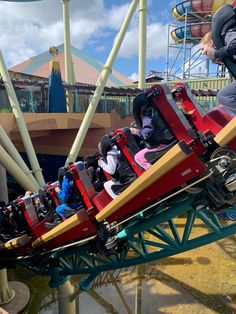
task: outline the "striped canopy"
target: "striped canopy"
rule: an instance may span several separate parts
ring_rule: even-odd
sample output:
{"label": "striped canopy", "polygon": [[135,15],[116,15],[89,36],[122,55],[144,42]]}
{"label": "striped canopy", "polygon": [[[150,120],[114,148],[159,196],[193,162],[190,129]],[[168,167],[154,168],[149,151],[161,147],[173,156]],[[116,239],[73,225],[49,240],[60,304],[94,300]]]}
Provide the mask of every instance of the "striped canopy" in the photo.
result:
{"label": "striped canopy", "polygon": [[[99,61],[84,52],[73,46],[71,46],[72,60],[74,68],[76,82],[83,83],[91,84],[95,85],[102,69],[104,65]],[[49,64],[52,58],[48,50],[23,62],[17,65],[10,68],[9,70],[35,76],[44,77],[48,78],[50,73]],[[118,72],[113,70],[109,77],[107,84],[107,86],[117,86],[131,84],[131,80],[126,77]],[[56,59],[60,62],[62,80],[65,80],[64,61],[64,44],[55,47],[58,49],[58,55]]]}

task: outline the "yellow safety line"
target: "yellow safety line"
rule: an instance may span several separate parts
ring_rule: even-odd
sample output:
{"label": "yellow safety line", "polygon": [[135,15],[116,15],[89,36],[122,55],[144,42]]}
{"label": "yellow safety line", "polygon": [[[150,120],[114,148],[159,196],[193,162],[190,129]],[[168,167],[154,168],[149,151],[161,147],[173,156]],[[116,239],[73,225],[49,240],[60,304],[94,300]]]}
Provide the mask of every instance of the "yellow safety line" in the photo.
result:
{"label": "yellow safety line", "polygon": [[224,146],[226,145],[233,140],[236,136],[236,115],[220,132],[216,135],[214,139],[216,143],[220,146]]}
{"label": "yellow safety line", "polygon": [[0,250],[6,249],[10,250],[16,248],[18,248],[25,245],[25,244],[29,243],[29,238],[26,234],[21,236],[20,236],[12,239],[8,241],[0,246]]}
{"label": "yellow safety line", "polygon": [[32,247],[34,248],[39,246],[51,240],[67,231],[76,226],[80,224],[81,222],[79,219],[78,214],[74,214],[74,215],[70,217],[55,227],[51,230],[41,236],[34,241],[32,243]]}

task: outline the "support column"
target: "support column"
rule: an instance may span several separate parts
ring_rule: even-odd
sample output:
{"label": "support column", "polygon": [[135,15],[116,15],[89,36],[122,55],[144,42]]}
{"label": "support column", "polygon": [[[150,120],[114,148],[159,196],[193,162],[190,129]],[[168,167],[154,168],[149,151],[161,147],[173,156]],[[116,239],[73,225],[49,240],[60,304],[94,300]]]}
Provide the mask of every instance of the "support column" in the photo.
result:
{"label": "support column", "polygon": [[186,9],[185,16],[185,23],[184,34],[183,49],[184,49],[183,52],[183,70],[182,79],[184,80],[186,79],[186,75],[185,71],[186,67],[186,48],[187,40],[186,35],[187,37],[187,22],[188,12]]}
{"label": "support column", "polygon": [[143,89],[145,88],[146,84],[146,49],[147,19],[147,0],[140,0],[139,17],[139,67],[138,84],[138,88]]}
{"label": "support column", "polygon": [[0,188],[0,201],[4,201],[7,204],[9,202],[8,195],[7,180],[6,171],[4,167],[3,167],[1,163],[0,164],[0,183],[1,181]]}
{"label": "support column", "polygon": [[[10,282],[10,285],[8,284],[7,273],[6,269],[0,269],[0,304],[4,310],[10,313],[17,313],[23,310],[29,302],[30,296],[29,288],[25,284],[15,281]],[[0,164],[0,200],[8,203],[7,181],[6,172],[5,168]],[[0,311],[1,314],[1,308]]]}
{"label": "support column", "polygon": [[0,124],[0,141],[3,146],[8,153],[23,171],[34,185],[35,186],[39,188],[41,188],[40,187],[34,176],[32,174],[28,167],[25,163],[24,161],[17,150],[5,131],[3,127]]}
{"label": "support column", "polygon": [[10,288],[8,282],[7,278],[7,274],[6,269],[1,269],[0,272],[0,305],[6,304],[12,301],[15,296],[15,291]]}
{"label": "support column", "polygon": [[59,314],[76,314],[76,303],[73,297],[73,295],[75,291],[75,289],[70,280],[67,280],[61,285],[57,288],[58,294],[58,302]]}
{"label": "support column", "polygon": [[126,17],[115,40],[113,47],[107,60],[99,76],[98,80],[96,84],[96,89],[80,127],[67,159],[66,163],[73,162],[75,161],[77,157],[92,120],[100,99],[109,76],[112,71],[112,67],[119,50],[124,38],[127,29],[134,13],[137,7],[139,0],[133,0],[130,6]]}
{"label": "support column", "polygon": [[74,105],[75,103],[74,107],[74,111],[77,113],[79,113],[79,99],[78,90],[76,89],[74,89]]}
{"label": "support column", "polygon": [[[65,68],[65,79],[66,83],[71,85],[75,83],[75,79],[73,67],[71,51],[70,31],[70,27],[69,6],[69,1],[71,0],[60,0],[62,1],[63,9],[63,13],[64,33],[64,48]],[[66,92],[67,110],[67,112],[73,112],[73,110],[74,102],[72,89],[68,89]]]}
{"label": "support column", "polygon": [[26,152],[33,172],[40,186],[43,186],[45,183],[42,173],[42,170],[39,165],[29,134],[25,123],[24,118],[22,113],[15,93],[9,73],[4,62],[4,60],[1,51],[0,52],[0,71],[7,93],[17,124],[20,132],[25,149]]}
{"label": "support column", "polygon": [[30,191],[34,192],[38,192],[38,186],[35,185],[24,172],[12,158],[4,149],[0,144],[0,162],[5,168],[17,181],[24,189]]}
{"label": "support column", "polygon": [[[6,269],[2,269],[1,271],[0,269],[0,305],[8,303],[13,299],[15,295],[15,291],[14,291],[9,287],[7,278],[7,274]],[[8,201],[8,196],[6,176],[6,171],[4,167],[0,164],[0,182],[1,180],[0,189],[0,201],[4,201],[7,205]]]}
{"label": "support column", "polygon": [[142,274],[143,269],[142,265],[138,265],[137,268],[137,275],[135,291],[135,312],[133,313],[137,314],[141,314],[142,312],[141,306],[142,304],[141,299],[142,301]]}

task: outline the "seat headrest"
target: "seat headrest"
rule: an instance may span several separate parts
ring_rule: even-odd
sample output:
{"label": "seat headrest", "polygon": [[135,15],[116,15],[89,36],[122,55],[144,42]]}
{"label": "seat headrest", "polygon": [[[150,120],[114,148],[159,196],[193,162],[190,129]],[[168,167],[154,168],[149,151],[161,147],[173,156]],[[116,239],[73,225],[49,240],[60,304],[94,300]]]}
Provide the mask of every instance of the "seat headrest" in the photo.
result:
{"label": "seat headrest", "polygon": [[[211,34],[212,36],[213,41],[217,49],[218,50],[224,46],[225,44],[224,39],[224,35],[230,30],[235,30],[236,32],[236,19],[235,8],[234,8],[230,5],[225,5],[221,7],[214,13],[212,20]],[[228,70],[233,76],[235,79],[236,77],[236,63],[234,59],[232,58],[224,58],[224,63]]]}
{"label": "seat headrest", "polygon": [[211,32],[213,41],[217,49],[219,49],[224,45],[223,38],[224,34],[228,32],[232,28],[236,27],[236,16],[234,8],[230,5],[225,5],[221,7],[214,13],[214,14],[212,18]]}
{"label": "seat headrest", "polygon": [[142,127],[142,123],[140,115],[140,111],[142,106],[145,105],[150,106],[149,102],[146,96],[145,92],[142,92],[135,96],[134,100],[133,101],[133,116],[138,128],[140,128]]}

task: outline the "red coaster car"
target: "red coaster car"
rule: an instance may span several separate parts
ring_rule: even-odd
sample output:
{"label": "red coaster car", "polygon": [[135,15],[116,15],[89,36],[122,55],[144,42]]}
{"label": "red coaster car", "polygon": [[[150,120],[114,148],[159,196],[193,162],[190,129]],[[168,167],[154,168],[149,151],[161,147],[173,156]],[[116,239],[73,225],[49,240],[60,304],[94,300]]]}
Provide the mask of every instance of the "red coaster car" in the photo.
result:
{"label": "red coaster car", "polygon": [[[128,217],[144,209],[158,199],[160,202],[166,198],[170,198],[182,191],[197,184],[201,191],[201,197],[197,197],[193,207],[205,206],[215,211],[228,207],[236,203],[236,182],[235,163],[236,141],[235,137],[236,131],[236,118],[225,112],[221,112],[218,116],[210,113],[204,115],[198,109],[196,105],[189,95],[189,91],[184,85],[180,85],[183,103],[189,103],[187,109],[195,113],[192,117],[182,110],[175,101],[167,86],[161,85],[155,85],[146,92],[138,94],[134,101],[134,112],[135,120],[140,123],[139,109],[142,104],[143,97],[147,98],[151,105],[158,135],[167,143],[167,148],[152,158],[153,165],[146,171],[141,170],[134,161],[134,154],[140,149],[128,128],[120,129],[113,132],[110,139],[118,148],[124,161],[124,169],[135,178],[117,198],[112,201],[105,190],[97,193],[89,179],[83,163],[79,162],[67,166],[66,171],[70,171],[73,178],[73,186],[77,195],[82,199],[83,205],[76,213],[50,230],[46,229],[47,214],[40,220],[34,203],[24,198],[19,198],[20,207],[28,226],[26,231],[28,240],[14,239],[7,242],[2,246],[2,250],[7,250],[14,245],[14,254],[24,251],[30,253],[35,250],[64,246],[74,242],[78,245],[94,240],[95,248],[102,252],[110,249],[107,242],[111,235],[107,228],[108,224],[112,225],[118,222],[122,223]],[[47,198],[50,202],[46,212],[54,212],[59,201],[56,192],[57,182],[47,187],[48,191]],[[40,199],[46,208],[45,200]]]}

